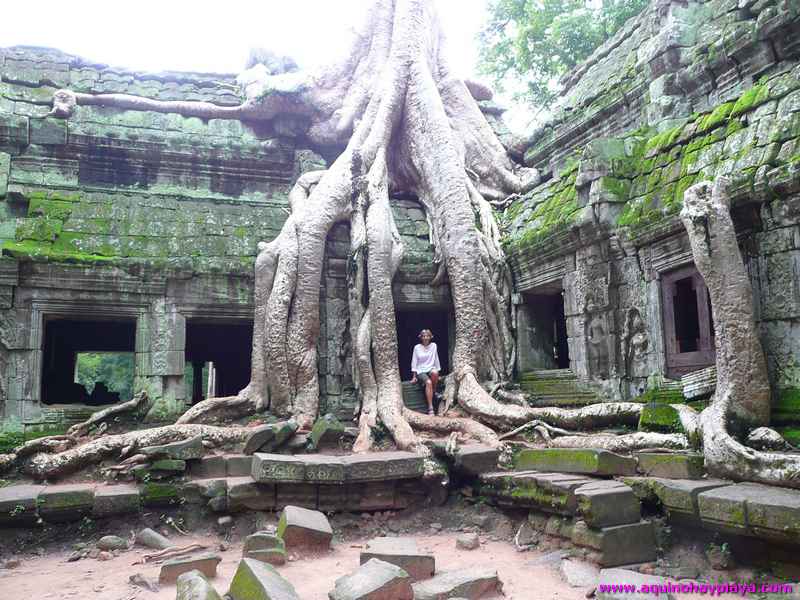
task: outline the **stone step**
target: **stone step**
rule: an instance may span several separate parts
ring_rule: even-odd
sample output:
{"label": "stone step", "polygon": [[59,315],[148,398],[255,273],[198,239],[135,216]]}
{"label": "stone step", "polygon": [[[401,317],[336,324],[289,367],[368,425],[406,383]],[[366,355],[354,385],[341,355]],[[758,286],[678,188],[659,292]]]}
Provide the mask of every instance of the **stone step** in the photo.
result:
{"label": "stone step", "polygon": [[546,395],[527,400],[530,407],[579,407],[593,405],[601,401],[594,394],[566,394],[560,396]]}
{"label": "stone step", "polygon": [[636,452],[637,469],[642,475],[672,479],[701,479],[705,473],[703,455],[698,453],[670,453]]}
{"label": "stone step", "polygon": [[561,379],[576,380],[576,375],[569,369],[551,369],[547,370],[531,370],[520,373],[520,380],[541,379]]}
{"label": "stone step", "polygon": [[514,463],[515,468],[564,473],[576,473],[599,476],[632,475],[636,474],[636,462],[634,458],[620,455],[600,449],[568,448],[544,448],[540,449],[524,449],[516,455]]}
{"label": "stone step", "polygon": [[277,454],[255,453],[252,468],[252,478],[261,483],[321,483],[326,484],[351,482],[377,481],[420,478],[423,474],[424,460],[421,455],[409,452],[396,451],[342,456],[315,454],[290,456]]}

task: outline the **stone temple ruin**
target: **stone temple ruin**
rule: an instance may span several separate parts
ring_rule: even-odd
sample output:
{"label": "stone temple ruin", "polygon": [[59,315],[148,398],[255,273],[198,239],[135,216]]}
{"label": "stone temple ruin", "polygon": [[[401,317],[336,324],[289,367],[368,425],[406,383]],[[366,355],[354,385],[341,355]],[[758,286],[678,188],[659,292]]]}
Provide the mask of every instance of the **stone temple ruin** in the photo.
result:
{"label": "stone temple ruin", "polygon": [[[686,189],[706,179],[729,178],[730,212],[753,294],[756,325],[766,358],[772,400],[770,424],[788,444],[800,445],[800,241],[800,6],[793,0],[656,0],[565,78],[565,89],[552,119],[522,140],[504,128],[501,106],[483,96],[477,105],[515,162],[538,169],[542,181],[495,212],[513,279],[514,378],[530,407],[577,408],[615,401],[643,403],[638,431],[683,432],[677,403],[703,408],[716,389],[718,361],[714,311],[680,214]],[[68,120],[51,115],[54,93],[61,88],[84,94],[126,94],[167,101],[204,101],[231,108],[241,102],[234,75],[191,73],[138,73],[98,64],[53,49],[17,47],[0,51],[0,440],[63,432],[96,411],[74,379],[80,353],[127,353],[133,356],[132,391],[147,394],[151,407],[130,428],[172,421],[202,399],[234,395],[249,383],[254,307],[254,265],[259,242],[276,237],[288,215],[288,194],[299,175],[331,165],[343,148],[312,143],[304,116],[282,114],[266,122],[181,116],[177,113],[78,105]],[[515,538],[525,547],[539,536],[564,539],[605,568],[657,561],[665,523],[724,538],[741,561],[760,559],[796,575],[800,524],[800,495],[796,490],[708,478],[701,455],[692,451],[613,453],[600,448],[515,448],[512,459],[491,447],[464,443],[453,453],[445,439],[430,441],[441,468],[432,478],[420,456],[404,452],[340,456],[360,401],[355,387],[348,307],[349,226],[339,223],[328,233],[320,291],[319,414],[324,416],[309,434],[282,423],[259,425],[243,449],[214,455],[197,439],[152,447],[148,464],[131,473],[132,483],[39,485],[24,480],[0,489],[0,526],[17,527],[137,513],[143,506],[169,511],[188,504],[219,514],[306,509],[331,513],[401,510],[444,503],[460,488],[494,506],[528,513]],[[444,374],[450,370],[455,343],[453,299],[448,285],[429,285],[437,274],[429,222],[418,199],[400,195],[390,202],[405,251],[393,284],[401,378],[408,382],[411,351],[421,324],[435,331]],[[257,552],[282,553],[256,539],[235,577],[267,581]],[[372,565],[397,597],[426,597],[389,567]],[[418,386],[402,383],[407,408],[425,410]],[[469,588],[475,598],[495,590],[490,586]],[[344,580],[336,598],[368,597],[348,594]],[[600,581],[622,576],[605,569]]]}

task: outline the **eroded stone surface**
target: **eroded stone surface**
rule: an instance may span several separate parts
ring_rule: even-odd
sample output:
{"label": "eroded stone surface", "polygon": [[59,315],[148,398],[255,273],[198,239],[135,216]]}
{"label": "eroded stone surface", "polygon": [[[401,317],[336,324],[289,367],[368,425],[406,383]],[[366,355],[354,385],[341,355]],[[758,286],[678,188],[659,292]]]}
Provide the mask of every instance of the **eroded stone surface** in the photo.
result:
{"label": "eroded stone surface", "polygon": [[91,514],[94,502],[94,491],[96,486],[92,484],[68,484],[62,485],[46,486],[41,492],[38,499],[39,507],[39,514],[44,520],[54,522],[66,522],[79,520],[86,516]]}
{"label": "eroded stone surface", "polygon": [[245,538],[243,553],[243,558],[250,558],[275,565],[280,565],[285,563],[287,559],[287,555],[284,540],[276,535],[264,532],[258,532]]}
{"label": "eroded stone surface", "polygon": [[334,590],[329,593],[330,600],[414,600],[415,596],[412,587],[412,579],[408,573],[397,565],[374,558],[362,563],[355,572],[337,579]]}
{"label": "eroded stone surface", "polygon": [[217,554],[207,553],[199,555],[182,558],[171,559],[164,562],[161,567],[159,578],[159,583],[174,583],[180,575],[195,570],[199,571],[208,578],[215,578],[217,566],[221,561],[221,557]]}
{"label": "eroded stone surface", "polygon": [[475,600],[489,594],[501,591],[503,586],[497,575],[497,571],[489,567],[474,567],[465,569],[455,570],[440,573],[428,580],[413,584],[414,600],[440,600],[446,598],[464,597],[470,600]]}
{"label": "eroded stone surface", "polygon": [[279,574],[275,568],[268,564],[252,559],[244,558],[240,562],[231,583],[228,595],[234,600],[301,600],[292,584]]}
{"label": "eroded stone surface", "polygon": [[540,471],[550,471],[562,473],[575,473],[606,476],[611,475],[633,475],[636,471],[636,464],[633,458],[619,455],[603,450],[592,449],[552,448],[527,449],[520,452],[516,458],[515,467],[519,469],[534,469]]}
{"label": "eroded stone surface", "polygon": [[603,481],[583,485],[575,490],[575,494],[578,504],[578,511],[589,525],[597,528],[638,522],[641,517],[641,509],[640,502],[629,486],[615,481]]}
{"label": "eroded stone surface", "polygon": [[287,506],[283,509],[276,534],[285,542],[287,550],[304,549],[311,549],[320,550],[329,549],[333,534],[329,521],[323,513],[295,506]]}
{"label": "eroded stone surface", "polygon": [[211,584],[207,580],[204,574],[198,570],[193,570],[182,574],[177,578],[176,585],[176,600],[221,600],[220,596]]}
{"label": "eroded stone surface", "polygon": [[368,560],[377,559],[390,563],[399,567],[406,571],[414,581],[430,578],[435,573],[435,556],[419,551],[415,538],[391,537],[380,537],[369,541],[360,555],[360,563],[365,564]]}
{"label": "eroded stone surface", "polygon": [[14,485],[0,488],[0,525],[23,525],[35,522],[37,518],[37,500],[44,486],[34,485]]}
{"label": "eroded stone surface", "polygon": [[140,497],[138,488],[132,485],[120,484],[118,485],[98,486],[95,490],[93,509],[93,516],[100,517],[119,515],[138,512],[140,509]]}
{"label": "eroded stone surface", "polygon": [[196,436],[189,439],[156,446],[141,448],[139,452],[150,457],[180,460],[198,459],[203,457],[205,450],[202,443],[202,436]]}

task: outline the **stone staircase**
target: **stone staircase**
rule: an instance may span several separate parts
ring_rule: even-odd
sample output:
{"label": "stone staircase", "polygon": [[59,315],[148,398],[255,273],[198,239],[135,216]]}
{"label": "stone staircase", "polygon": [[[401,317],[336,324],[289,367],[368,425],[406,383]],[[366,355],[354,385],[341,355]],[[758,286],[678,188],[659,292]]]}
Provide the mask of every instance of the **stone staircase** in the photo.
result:
{"label": "stone staircase", "polygon": [[554,369],[552,370],[535,370],[523,372],[520,376],[520,385],[523,391],[529,395],[531,406],[581,407],[602,401],[593,390],[584,385],[579,383],[574,373],[569,369]]}
{"label": "stone staircase", "polygon": [[402,384],[402,393],[404,405],[411,410],[423,413],[427,413],[427,404],[425,399],[424,392],[421,387],[417,384],[404,381]]}

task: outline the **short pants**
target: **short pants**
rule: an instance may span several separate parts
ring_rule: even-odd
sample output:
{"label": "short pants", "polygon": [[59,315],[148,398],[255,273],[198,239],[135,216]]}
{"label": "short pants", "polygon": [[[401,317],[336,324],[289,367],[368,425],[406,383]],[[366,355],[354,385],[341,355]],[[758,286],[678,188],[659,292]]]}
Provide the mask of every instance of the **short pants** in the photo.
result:
{"label": "short pants", "polygon": [[425,387],[427,383],[430,379],[430,372],[426,372],[424,373],[418,373],[417,376],[418,384],[423,388]]}

